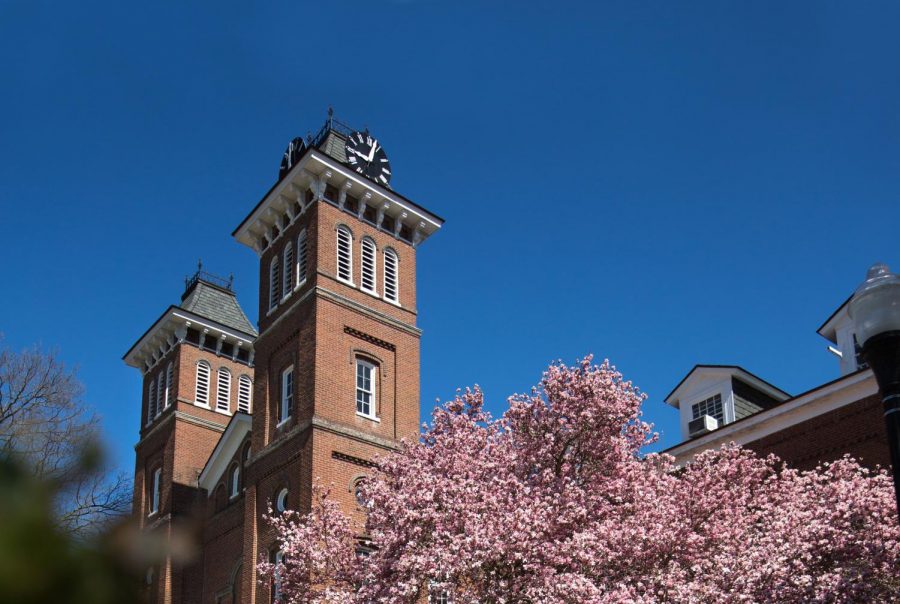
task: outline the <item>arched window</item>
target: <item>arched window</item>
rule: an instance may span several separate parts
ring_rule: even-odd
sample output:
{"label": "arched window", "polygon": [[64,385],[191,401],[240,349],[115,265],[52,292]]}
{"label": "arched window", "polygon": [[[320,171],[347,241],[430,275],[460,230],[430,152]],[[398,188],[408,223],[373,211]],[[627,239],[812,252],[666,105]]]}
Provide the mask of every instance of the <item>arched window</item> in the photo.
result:
{"label": "arched window", "polygon": [[223,367],[218,370],[217,391],[216,410],[224,412],[229,412],[231,379],[231,374],[228,369]]}
{"label": "arched window", "polygon": [[174,401],[173,374],[173,364],[170,362],[167,367],[166,371],[165,402],[165,408],[170,407]]}
{"label": "arched window", "polygon": [[285,297],[289,296],[293,292],[294,279],[294,257],[293,248],[291,242],[288,242],[285,247],[283,258],[283,275],[282,296]]}
{"label": "arched window", "polygon": [[375,293],[376,285],[376,245],[372,239],[367,237],[362,239],[361,244],[361,289],[371,293]]}
{"label": "arched window", "polygon": [[165,387],[165,382],[164,377],[161,373],[157,379],[156,405],[155,414],[157,416],[162,412],[165,401],[166,394]]}
{"label": "arched window", "polygon": [[337,274],[338,278],[352,284],[352,234],[346,226],[342,225],[337,228]]}
{"label": "arched window", "polygon": [[278,491],[276,496],[274,505],[275,509],[278,513],[284,512],[288,508],[288,504],[287,500],[289,492],[287,488],[283,488]]}
{"label": "arched window", "polygon": [[293,372],[293,365],[282,371],[281,390],[281,394],[278,417],[279,423],[285,422],[291,417],[293,408],[294,377]]}
{"label": "arched window", "polygon": [[195,401],[197,405],[209,407],[210,366],[208,362],[202,360],[198,362],[196,372],[196,390]]}
{"label": "arched window", "polygon": [[394,303],[399,304],[398,267],[398,258],[396,253],[393,249],[389,248],[384,251],[384,298],[389,301]]}
{"label": "arched window", "polygon": [[150,515],[157,513],[159,510],[161,482],[161,468],[156,468],[153,472],[151,482],[151,487],[149,511]]}
{"label": "arched window", "polygon": [[275,566],[272,583],[272,592],[273,602],[277,603],[281,601],[282,591],[282,576],[284,560],[284,553],[280,550],[276,550],[272,556],[272,560]]}
{"label": "arched window", "polygon": [[306,229],[303,229],[298,236],[297,245],[297,260],[296,264],[297,280],[297,285],[304,283],[307,277],[308,265],[308,241]]}
{"label": "arched window", "polygon": [[148,425],[152,421],[155,416],[156,412],[156,393],[155,380],[152,380],[149,385],[148,390],[148,402],[147,421]]}
{"label": "arched window", "polygon": [[269,283],[270,289],[269,293],[270,297],[269,304],[269,309],[271,310],[277,307],[280,296],[280,286],[281,286],[279,269],[280,265],[280,260],[277,254],[272,260],[270,266]]}
{"label": "arched window", "polygon": [[239,412],[249,413],[251,412],[252,390],[252,382],[250,377],[246,375],[241,375],[239,378],[238,395],[238,403],[237,407]]}
{"label": "arched window", "polygon": [[357,414],[370,418],[376,418],[376,401],[375,380],[377,375],[376,366],[370,362],[360,358],[356,359],[356,408]]}
{"label": "arched window", "polygon": [[229,498],[232,499],[238,496],[240,489],[240,464],[234,464],[231,469],[229,475]]}
{"label": "arched window", "polygon": [[363,488],[363,484],[365,480],[365,477],[359,477],[353,481],[352,486],[352,491],[357,504],[361,507],[367,507],[367,501],[364,495]]}

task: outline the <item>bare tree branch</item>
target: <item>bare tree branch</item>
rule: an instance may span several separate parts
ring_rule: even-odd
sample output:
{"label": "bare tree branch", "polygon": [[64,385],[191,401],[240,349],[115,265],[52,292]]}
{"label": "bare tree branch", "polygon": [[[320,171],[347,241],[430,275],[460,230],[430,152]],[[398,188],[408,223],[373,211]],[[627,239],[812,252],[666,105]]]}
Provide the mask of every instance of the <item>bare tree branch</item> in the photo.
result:
{"label": "bare tree branch", "polygon": [[17,353],[2,345],[0,340],[0,455],[19,458],[30,468],[36,478],[52,481],[59,485],[56,507],[60,526],[75,533],[85,533],[102,527],[111,520],[129,512],[131,503],[131,487],[126,475],[109,476],[100,464],[96,444],[99,439],[99,421],[83,400],[83,388],[74,371],[67,368],[53,352],[43,352],[37,346]]}

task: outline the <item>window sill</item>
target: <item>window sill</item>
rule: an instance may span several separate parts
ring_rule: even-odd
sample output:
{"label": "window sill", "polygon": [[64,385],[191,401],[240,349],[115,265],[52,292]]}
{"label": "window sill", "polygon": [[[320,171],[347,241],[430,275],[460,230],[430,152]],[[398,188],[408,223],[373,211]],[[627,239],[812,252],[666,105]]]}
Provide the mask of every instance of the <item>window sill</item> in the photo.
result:
{"label": "window sill", "polygon": [[231,416],[233,414],[228,410],[224,410],[216,408],[215,411],[217,413],[222,414],[227,416]]}
{"label": "window sill", "polygon": [[275,429],[279,429],[288,423],[289,423],[292,418],[293,417],[289,416],[288,417],[282,420],[276,424]]}
{"label": "window sill", "polygon": [[402,305],[397,301],[392,300],[386,297],[382,297],[382,299],[386,302],[395,306],[402,309]]}
{"label": "window sill", "polygon": [[150,518],[151,518],[157,515],[158,514],[158,510],[156,511],[152,511],[148,513],[147,517]]}
{"label": "window sill", "polygon": [[295,292],[302,288],[306,283],[306,279],[304,279],[301,281],[295,286],[293,291],[295,291]]}
{"label": "window sill", "polygon": [[365,413],[356,412],[356,416],[378,423],[380,423],[380,418],[376,416],[364,414]]}
{"label": "window sill", "polygon": [[193,402],[195,406],[209,410],[211,410],[211,407],[207,404],[202,404],[197,402]]}
{"label": "window sill", "polygon": [[360,287],[360,291],[378,299],[380,298],[380,297],[376,290],[371,290]]}
{"label": "window sill", "polygon": [[271,315],[278,309],[278,305],[276,305],[274,306],[269,308],[269,309],[266,314],[266,317],[269,317]]}
{"label": "window sill", "polygon": [[342,278],[338,276],[337,279],[338,281],[347,285],[355,288],[356,287],[355,283],[351,280],[347,280]]}

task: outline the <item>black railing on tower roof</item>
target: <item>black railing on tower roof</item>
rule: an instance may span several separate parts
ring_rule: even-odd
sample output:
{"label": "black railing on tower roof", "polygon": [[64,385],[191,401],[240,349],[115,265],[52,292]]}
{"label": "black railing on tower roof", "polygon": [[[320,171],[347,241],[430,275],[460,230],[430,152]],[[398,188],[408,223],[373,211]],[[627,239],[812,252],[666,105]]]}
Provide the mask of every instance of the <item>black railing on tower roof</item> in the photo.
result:
{"label": "black railing on tower roof", "polygon": [[329,116],[326,121],[315,136],[308,139],[307,144],[311,147],[317,147],[323,143],[328,136],[329,132],[333,131],[346,137],[348,137],[357,130],[334,118],[332,110],[329,108]]}
{"label": "black railing on tower roof", "polygon": [[226,278],[204,271],[202,265],[202,261],[198,261],[198,267],[196,272],[191,276],[185,278],[185,294],[189,291],[200,281],[205,282],[228,291],[233,291],[233,286],[234,278],[233,273]]}

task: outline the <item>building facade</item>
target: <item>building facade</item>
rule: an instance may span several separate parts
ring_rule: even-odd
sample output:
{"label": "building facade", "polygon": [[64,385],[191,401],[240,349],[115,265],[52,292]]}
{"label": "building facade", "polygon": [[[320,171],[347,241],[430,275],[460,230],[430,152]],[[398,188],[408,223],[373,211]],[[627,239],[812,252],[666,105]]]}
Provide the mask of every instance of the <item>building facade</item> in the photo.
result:
{"label": "building facade", "polygon": [[839,361],[839,378],[793,396],[740,367],[717,365],[696,365],[665,399],[666,403],[678,409],[683,442],[667,450],[680,462],[688,461],[699,452],[733,442],[765,455],[773,453],[796,469],[809,469],[849,454],[868,467],[890,468],[890,458],[881,401],[874,375],[862,360],[853,324],[847,313],[848,299],[818,328],[818,333],[828,341],[827,348]]}
{"label": "building facade", "polygon": [[416,248],[442,226],[443,219],[389,188],[391,170],[382,146],[366,131],[354,130],[330,118],[316,136],[292,141],[283,158],[279,179],[235,230],[232,236],[259,256],[258,330],[246,319],[229,282],[199,271],[187,284],[180,305],[169,307],[125,356],[126,363],[141,370],[143,378],[142,424],[136,450],[134,514],[144,531],[157,532],[172,545],[164,562],[147,570],[147,592],[152,603],[272,602],[274,585],[259,581],[255,566],[261,556],[278,559],[278,546],[263,517],[271,509],[309,510],[315,484],[332,485],[331,494],[361,528],[364,520],[355,487],[371,468],[373,456],[395,450],[401,439],[418,435],[420,331],[416,325]]}

